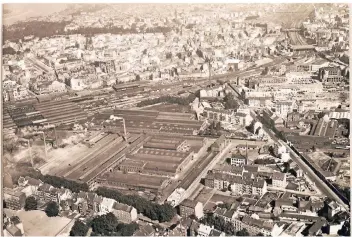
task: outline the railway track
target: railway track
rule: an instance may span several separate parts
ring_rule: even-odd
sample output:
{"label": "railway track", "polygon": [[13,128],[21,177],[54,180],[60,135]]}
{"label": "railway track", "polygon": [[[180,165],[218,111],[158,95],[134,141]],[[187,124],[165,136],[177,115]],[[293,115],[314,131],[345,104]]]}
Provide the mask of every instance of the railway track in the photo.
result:
{"label": "railway track", "polygon": [[178,186],[177,188],[182,188],[186,190],[188,189],[188,188],[194,181],[209,163],[216,155],[218,153],[211,152],[213,153],[208,154],[208,156],[204,159],[199,160],[194,166],[194,168],[189,170],[187,175]]}

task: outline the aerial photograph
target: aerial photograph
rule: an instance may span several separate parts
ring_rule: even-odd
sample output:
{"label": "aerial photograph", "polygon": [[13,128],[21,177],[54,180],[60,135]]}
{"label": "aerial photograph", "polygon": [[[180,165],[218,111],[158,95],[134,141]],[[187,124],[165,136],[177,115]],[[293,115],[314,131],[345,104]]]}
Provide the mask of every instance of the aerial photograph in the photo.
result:
{"label": "aerial photograph", "polygon": [[3,225],[1,236],[180,236],[258,236],[289,237],[318,236],[351,236],[350,205],[350,168],[349,7],[347,3],[49,3],[2,3],[2,77],[1,81],[2,117],[2,210]]}

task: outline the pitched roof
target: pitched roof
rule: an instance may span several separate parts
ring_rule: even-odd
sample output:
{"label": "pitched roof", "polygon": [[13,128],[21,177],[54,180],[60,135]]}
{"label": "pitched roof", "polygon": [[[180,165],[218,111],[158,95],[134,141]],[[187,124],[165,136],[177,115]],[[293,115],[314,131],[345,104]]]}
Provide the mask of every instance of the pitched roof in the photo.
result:
{"label": "pitched roof", "polygon": [[180,205],[185,206],[191,208],[195,208],[198,202],[188,199],[183,200],[180,204]]}
{"label": "pitched roof", "polygon": [[10,225],[6,227],[6,230],[13,236],[22,236],[21,230],[17,227],[14,225]]}
{"label": "pitched roof", "polygon": [[115,202],[113,206],[114,209],[117,210],[123,211],[126,212],[131,212],[132,208],[132,207],[126,204]]}
{"label": "pitched roof", "polygon": [[38,187],[38,190],[46,192],[49,192],[52,187],[52,186],[46,183],[44,183]]}
{"label": "pitched roof", "polygon": [[286,174],[279,172],[274,172],[272,178],[274,180],[279,180],[283,181],[286,176]]}
{"label": "pitched roof", "polygon": [[212,229],[210,233],[210,236],[219,236],[223,233],[221,231],[214,229]]}

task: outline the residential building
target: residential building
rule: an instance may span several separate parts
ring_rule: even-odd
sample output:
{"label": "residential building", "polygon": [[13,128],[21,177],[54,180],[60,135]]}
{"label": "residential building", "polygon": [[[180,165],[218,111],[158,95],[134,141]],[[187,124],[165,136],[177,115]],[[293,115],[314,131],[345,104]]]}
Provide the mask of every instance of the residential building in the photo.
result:
{"label": "residential building", "polygon": [[247,164],[247,157],[242,155],[243,154],[237,153],[231,157],[231,165],[240,166],[248,165]]}
{"label": "residential building", "polygon": [[102,214],[106,214],[112,211],[115,203],[116,201],[112,199],[103,197],[102,200],[101,204],[100,202],[99,213]]}
{"label": "residential building", "polygon": [[272,185],[275,187],[281,188],[285,188],[287,186],[286,173],[274,172],[272,178]]}
{"label": "residential building", "polygon": [[41,82],[36,83],[31,86],[31,90],[35,93],[39,95],[45,94],[56,93],[65,92],[67,91],[66,86],[64,83],[57,81],[49,81],[39,83]]}
{"label": "residential building", "polygon": [[130,223],[137,220],[138,216],[137,217],[137,212],[136,208],[133,207],[128,205],[116,202],[115,202],[112,209],[112,212],[117,218],[119,220],[126,223]]}
{"label": "residential building", "polygon": [[213,228],[207,225],[201,224],[200,225],[197,231],[197,237],[209,237],[211,232]]}
{"label": "residential building", "polygon": [[230,141],[223,135],[221,135],[211,146],[211,150],[217,152],[219,152],[225,148]]}
{"label": "residential building", "polygon": [[322,234],[322,228],[325,224],[326,226],[326,221],[321,219],[317,221],[313,223],[314,224],[310,226],[308,230],[308,236],[320,236],[318,235]]}
{"label": "residential building", "polygon": [[236,210],[237,209],[226,210],[228,209],[224,208],[217,207],[216,210],[215,210],[213,215],[221,217],[226,221],[229,222],[233,221],[234,217],[235,219],[236,212],[235,214]]}
{"label": "residential building", "polygon": [[207,119],[220,122],[227,122],[231,123],[234,119],[234,113],[233,111],[223,110],[211,108],[205,108],[203,113]]}
{"label": "residential building", "polygon": [[210,233],[210,236],[217,236],[224,237],[227,235],[225,233],[215,229],[212,229]]}
{"label": "residential building", "polygon": [[140,226],[139,230],[138,230],[132,235],[135,236],[154,236],[155,232],[155,231],[152,225],[148,224],[146,225],[144,225]]}
{"label": "residential building", "polygon": [[275,104],[275,110],[277,114],[283,117],[287,117],[288,114],[292,112],[296,109],[297,109],[297,105],[295,101],[277,101]]}
{"label": "residential building", "polygon": [[188,199],[186,199],[182,201],[179,206],[180,214],[183,217],[188,217],[192,215],[197,216],[195,217],[199,218],[203,217],[204,213],[203,212],[203,204],[200,202],[193,201]]}
{"label": "residential building", "polygon": [[20,177],[18,181],[19,186],[24,188],[21,190],[24,194],[25,192],[26,197],[31,196],[36,194],[37,192],[38,187],[42,184],[42,181],[26,176],[27,177]]}
{"label": "residential building", "polygon": [[284,224],[274,224],[271,222],[267,222],[263,220],[253,218],[248,216],[245,216],[239,219],[234,219],[233,223],[236,231],[239,231],[246,228],[250,235],[255,236],[259,234],[260,233],[264,234],[264,236],[272,236],[277,237],[282,233],[284,226]]}
{"label": "residential building", "polygon": [[334,201],[329,201],[328,203],[327,201],[328,217],[330,218],[334,217],[340,210],[341,212],[341,206],[339,205]]}
{"label": "residential building", "polygon": [[267,97],[250,97],[246,98],[245,103],[250,107],[257,107],[255,108],[263,107],[267,107],[271,103],[272,99],[271,95],[269,98],[269,96]]}
{"label": "residential building", "polygon": [[264,179],[254,179],[253,173],[249,172],[245,172],[243,176],[238,176],[235,174],[219,173],[210,173],[206,175],[205,182],[205,186],[206,186],[220,190],[226,190],[230,189],[232,193],[237,194],[245,194],[258,195],[260,196],[267,192],[267,184]]}
{"label": "residential building", "polygon": [[3,190],[3,196],[6,207],[7,208],[15,210],[20,210],[24,207],[25,203],[26,196],[25,193],[21,192],[22,191],[10,189],[5,187]]}
{"label": "residential building", "polygon": [[319,69],[319,79],[324,83],[329,83],[336,84],[341,83],[344,79],[344,78],[341,73],[341,69],[337,67],[325,67]]}

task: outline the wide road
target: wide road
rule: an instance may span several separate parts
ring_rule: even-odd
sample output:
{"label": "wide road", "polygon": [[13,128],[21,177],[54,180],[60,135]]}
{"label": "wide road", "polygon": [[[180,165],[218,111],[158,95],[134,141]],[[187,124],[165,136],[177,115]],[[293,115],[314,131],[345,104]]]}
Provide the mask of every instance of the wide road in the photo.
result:
{"label": "wide road", "polygon": [[297,162],[296,163],[303,171],[315,184],[322,192],[322,193],[331,198],[344,207],[346,211],[349,211],[349,207],[340,199],[341,198],[336,195],[334,191],[329,188],[315,173],[291,148],[288,144],[283,141],[280,140],[279,143],[287,148],[287,152],[288,150],[293,161]]}
{"label": "wide road", "polygon": [[[291,148],[287,143],[277,138],[275,134],[268,128],[263,125],[264,130],[272,140],[286,147],[287,150],[290,154],[290,156],[295,163],[303,170],[304,174],[308,176],[311,180],[311,181],[315,183],[316,187],[326,196],[331,198],[341,205],[348,211],[349,209],[348,205],[347,205],[336,195],[334,191],[329,188],[315,173]],[[253,118],[254,119],[258,121],[258,120],[257,116],[255,112],[251,110],[251,114]]]}
{"label": "wide road", "polygon": [[[334,191],[329,188],[315,173],[288,145],[288,144],[276,137],[275,133],[270,129],[263,124],[263,129],[273,141],[277,142],[286,147],[287,151],[289,152],[292,159],[303,171],[315,184],[320,191],[328,197],[332,198],[334,200],[338,203],[342,205],[346,210],[350,210],[349,209],[348,205],[347,205],[336,195]],[[250,110],[250,113],[254,120],[260,121],[257,117],[257,114],[252,110]],[[243,104],[243,100],[239,103]]]}

